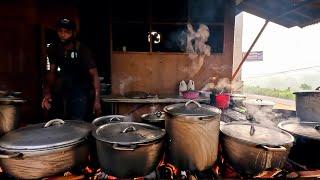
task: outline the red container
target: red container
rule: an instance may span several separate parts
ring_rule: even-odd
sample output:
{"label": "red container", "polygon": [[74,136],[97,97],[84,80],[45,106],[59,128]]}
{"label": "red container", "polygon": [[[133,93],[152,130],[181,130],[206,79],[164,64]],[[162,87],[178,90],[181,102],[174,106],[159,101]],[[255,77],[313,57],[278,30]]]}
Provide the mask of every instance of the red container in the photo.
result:
{"label": "red container", "polygon": [[215,101],[216,105],[215,103],[216,107],[217,107],[221,109],[227,109],[229,107],[230,101],[230,95],[226,93],[224,93],[216,95],[216,99],[215,97],[216,103]]}

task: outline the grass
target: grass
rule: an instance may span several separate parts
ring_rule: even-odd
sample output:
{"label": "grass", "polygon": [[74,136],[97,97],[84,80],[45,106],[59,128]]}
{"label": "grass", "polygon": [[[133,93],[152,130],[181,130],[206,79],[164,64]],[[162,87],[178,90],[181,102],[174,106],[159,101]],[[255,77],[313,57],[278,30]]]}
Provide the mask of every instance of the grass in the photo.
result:
{"label": "grass", "polygon": [[244,86],[244,91],[245,93],[261,95],[267,96],[280,98],[294,100],[295,96],[290,90],[289,88],[284,90],[273,88],[274,89],[266,88],[262,88],[258,86]]}

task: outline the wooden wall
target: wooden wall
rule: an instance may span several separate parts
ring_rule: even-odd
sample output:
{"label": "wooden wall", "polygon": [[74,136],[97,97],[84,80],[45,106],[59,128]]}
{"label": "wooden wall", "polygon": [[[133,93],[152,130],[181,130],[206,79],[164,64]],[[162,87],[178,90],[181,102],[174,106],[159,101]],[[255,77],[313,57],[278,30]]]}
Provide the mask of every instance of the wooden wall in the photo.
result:
{"label": "wooden wall", "polygon": [[[37,122],[42,121],[43,113],[41,109],[42,87],[42,77],[41,70],[45,64],[44,48],[44,39],[43,28],[52,28],[58,17],[73,15],[72,17],[74,17],[76,10],[75,6],[67,5],[61,1],[60,4],[56,2],[52,1],[24,0],[14,0],[12,1],[1,1],[0,4],[0,73],[0,90],[10,90],[21,91],[22,93],[21,97],[28,101],[22,105],[20,124],[36,123]],[[55,7],[51,5],[55,3]]]}
{"label": "wooden wall", "polygon": [[8,89],[22,92],[22,95],[28,102],[22,106],[22,114],[21,118],[22,122],[31,121],[36,117],[39,111],[35,110],[39,102],[38,94],[39,92],[39,75],[37,69],[39,60],[37,54],[37,48],[38,30],[35,24],[36,20],[36,8],[33,0],[27,0],[23,1],[8,1],[0,2],[0,58],[1,62],[0,71],[0,89],[4,90]]}
{"label": "wooden wall", "polygon": [[[168,93],[172,94],[177,93],[178,85],[179,81],[189,79],[190,60],[187,54],[179,53],[154,53],[114,52],[112,54],[111,64],[112,94],[121,94],[130,91],[143,91],[155,93]],[[196,88],[198,89],[204,85],[208,78],[213,77],[221,78],[224,77],[231,78],[233,66],[233,53],[234,31],[234,23],[235,7],[229,0],[227,6],[225,13],[224,36],[224,52],[220,54],[214,54],[209,57],[206,57],[204,64],[200,70],[192,79],[196,84]]]}

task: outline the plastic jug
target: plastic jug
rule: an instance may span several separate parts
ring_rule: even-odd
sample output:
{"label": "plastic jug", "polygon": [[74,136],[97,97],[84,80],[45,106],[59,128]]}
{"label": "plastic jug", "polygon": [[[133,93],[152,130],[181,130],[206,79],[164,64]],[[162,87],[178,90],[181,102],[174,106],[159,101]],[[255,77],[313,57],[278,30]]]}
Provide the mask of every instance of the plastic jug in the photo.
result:
{"label": "plastic jug", "polygon": [[188,89],[188,87],[185,81],[183,80],[182,80],[179,85],[179,95],[182,96],[182,92],[185,91],[189,90]]}
{"label": "plastic jug", "polygon": [[193,80],[189,80],[187,87],[188,90],[190,90],[194,91],[195,89],[195,85]]}

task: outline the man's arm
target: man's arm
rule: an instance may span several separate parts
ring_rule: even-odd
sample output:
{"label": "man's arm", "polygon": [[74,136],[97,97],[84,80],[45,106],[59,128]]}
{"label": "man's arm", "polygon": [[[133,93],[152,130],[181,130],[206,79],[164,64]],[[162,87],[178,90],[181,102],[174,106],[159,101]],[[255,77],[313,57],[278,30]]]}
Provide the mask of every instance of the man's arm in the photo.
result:
{"label": "man's arm", "polygon": [[44,84],[44,96],[42,102],[42,108],[47,110],[51,108],[51,106],[50,102],[52,101],[51,94],[51,90],[54,83],[56,79],[56,68],[57,68],[55,64],[50,64],[50,71],[47,73],[46,78],[46,82]]}
{"label": "man's arm", "polygon": [[89,71],[92,81],[93,84],[95,97],[94,100],[93,113],[94,113],[98,116],[100,115],[102,111],[101,112],[100,95],[100,82],[98,74],[97,68],[92,68],[90,69],[89,70]]}

